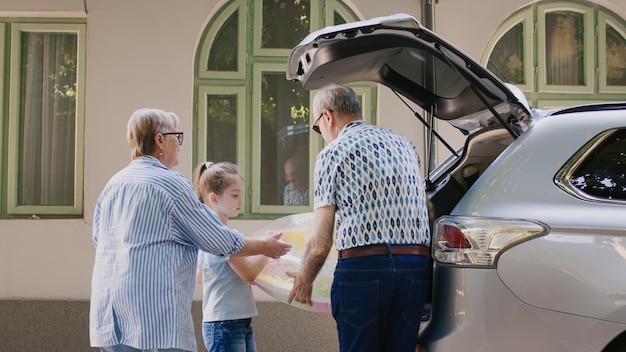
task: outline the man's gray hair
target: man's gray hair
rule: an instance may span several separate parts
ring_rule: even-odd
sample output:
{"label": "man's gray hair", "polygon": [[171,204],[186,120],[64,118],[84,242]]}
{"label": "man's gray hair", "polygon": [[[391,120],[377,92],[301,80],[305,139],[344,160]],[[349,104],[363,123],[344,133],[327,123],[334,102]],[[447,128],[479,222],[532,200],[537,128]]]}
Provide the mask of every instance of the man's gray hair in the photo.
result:
{"label": "man's gray hair", "polygon": [[357,94],[350,87],[337,85],[338,84],[331,83],[319,89],[313,100],[313,110],[317,116],[325,109],[331,110],[336,114],[340,116],[347,115],[361,114],[362,112],[361,103]]}

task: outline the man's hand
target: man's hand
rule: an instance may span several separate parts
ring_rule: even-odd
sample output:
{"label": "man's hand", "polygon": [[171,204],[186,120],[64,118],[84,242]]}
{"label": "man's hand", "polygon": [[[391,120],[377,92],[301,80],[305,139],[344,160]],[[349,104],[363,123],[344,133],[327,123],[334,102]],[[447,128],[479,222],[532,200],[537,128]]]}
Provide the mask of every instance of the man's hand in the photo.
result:
{"label": "man's hand", "polygon": [[292,246],[288,243],[280,240],[282,236],[282,232],[269,236],[263,239],[263,251],[264,252],[260,253],[272,258],[277,259],[286,254],[290,250]]}
{"label": "man's hand", "polygon": [[313,286],[312,281],[306,279],[302,272],[286,272],[286,275],[294,279],[294,283],[287,302],[291,304],[293,300],[300,303],[312,305],[312,301],[311,299]]}
{"label": "man's hand", "polygon": [[333,231],[335,207],[330,205],[316,209],[314,221],[310,237],[306,239],[302,266],[298,272],[286,272],[286,275],[294,279],[294,283],[288,298],[289,305],[294,300],[300,303],[312,305],[312,298],[313,282],[319,273],[328,255],[333,243]]}

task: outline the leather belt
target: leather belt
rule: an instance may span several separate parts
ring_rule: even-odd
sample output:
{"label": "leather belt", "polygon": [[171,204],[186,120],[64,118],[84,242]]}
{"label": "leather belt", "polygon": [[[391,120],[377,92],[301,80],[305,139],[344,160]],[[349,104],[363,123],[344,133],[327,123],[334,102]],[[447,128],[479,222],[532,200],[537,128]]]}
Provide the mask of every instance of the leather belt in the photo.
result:
{"label": "leather belt", "polygon": [[[380,255],[388,255],[388,249],[387,245],[370,245],[368,246],[356,247],[339,251],[339,258],[345,259],[365,256]],[[392,255],[416,255],[429,256],[429,248],[425,246],[415,245],[390,245]]]}

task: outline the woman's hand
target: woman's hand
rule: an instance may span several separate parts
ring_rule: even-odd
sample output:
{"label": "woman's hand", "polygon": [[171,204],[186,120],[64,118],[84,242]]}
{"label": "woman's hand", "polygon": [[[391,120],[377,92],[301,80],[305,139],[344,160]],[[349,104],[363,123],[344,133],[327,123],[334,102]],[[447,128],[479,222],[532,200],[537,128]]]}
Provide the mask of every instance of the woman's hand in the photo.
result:
{"label": "woman's hand", "polygon": [[282,232],[269,236],[265,238],[264,237],[263,253],[260,253],[272,258],[277,259],[286,254],[291,249],[292,245],[279,239],[282,237]]}

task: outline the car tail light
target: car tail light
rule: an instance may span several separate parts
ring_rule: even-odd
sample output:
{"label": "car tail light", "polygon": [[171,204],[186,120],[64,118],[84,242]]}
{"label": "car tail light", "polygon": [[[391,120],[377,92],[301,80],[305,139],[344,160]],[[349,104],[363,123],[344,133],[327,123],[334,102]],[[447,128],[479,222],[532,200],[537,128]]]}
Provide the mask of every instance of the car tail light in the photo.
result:
{"label": "car tail light", "polygon": [[533,238],[545,235],[549,232],[548,226],[540,222],[536,221],[513,219],[459,216],[442,216],[435,223],[434,230],[434,258],[439,264],[448,265],[455,265],[467,267],[496,267],[498,257],[506,250],[518,244]]}
{"label": "car tail light", "polygon": [[443,236],[446,241],[441,244],[448,248],[471,248],[472,246],[467,238],[460,229],[454,226],[448,225],[443,225]]}

